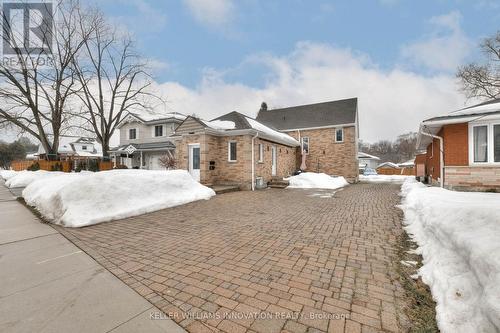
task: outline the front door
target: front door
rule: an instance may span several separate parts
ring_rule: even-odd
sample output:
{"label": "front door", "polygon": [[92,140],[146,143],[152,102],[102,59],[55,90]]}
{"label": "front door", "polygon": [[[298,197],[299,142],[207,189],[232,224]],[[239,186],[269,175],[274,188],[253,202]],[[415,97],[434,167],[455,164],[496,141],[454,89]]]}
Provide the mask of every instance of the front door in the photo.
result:
{"label": "front door", "polygon": [[189,153],[189,172],[193,178],[197,181],[200,181],[200,145],[198,144],[190,144],[188,145]]}
{"label": "front door", "polygon": [[271,146],[272,160],[272,176],[276,176],[277,164],[277,157],[276,146]]}

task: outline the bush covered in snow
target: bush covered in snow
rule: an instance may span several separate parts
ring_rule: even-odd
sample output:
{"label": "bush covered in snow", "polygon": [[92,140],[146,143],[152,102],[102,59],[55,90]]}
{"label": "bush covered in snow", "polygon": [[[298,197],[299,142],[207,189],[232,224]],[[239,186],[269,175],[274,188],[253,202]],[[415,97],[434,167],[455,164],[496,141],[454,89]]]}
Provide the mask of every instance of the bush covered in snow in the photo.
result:
{"label": "bush covered in snow", "polygon": [[188,172],[183,170],[163,171],[133,170],[114,170],[94,173],[65,173],[52,177],[41,177],[37,180],[30,183],[23,191],[23,196],[28,204],[35,207],[49,221],[69,227],[79,227],[91,225],[101,222],[115,220],[138,215],[203,199],[208,199],[216,194],[213,190],[194,181]]}
{"label": "bush covered in snow", "polygon": [[284,179],[289,181],[289,185],[288,188],[315,188],[332,189],[336,189],[348,185],[348,182],[342,177],[333,177],[323,173],[304,172],[304,173]]}
{"label": "bush covered in snow", "polygon": [[423,282],[428,285],[437,304],[436,310],[438,326],[442,332],[500,332],[500,194],[484,193],[456,192],[434,187],[427,187],[423,184],[408,180],[402,186],[403,203],[402,208],[405,214],[406,230],[418,244],[418,251],[423,257],[423,266],[418,270]]}

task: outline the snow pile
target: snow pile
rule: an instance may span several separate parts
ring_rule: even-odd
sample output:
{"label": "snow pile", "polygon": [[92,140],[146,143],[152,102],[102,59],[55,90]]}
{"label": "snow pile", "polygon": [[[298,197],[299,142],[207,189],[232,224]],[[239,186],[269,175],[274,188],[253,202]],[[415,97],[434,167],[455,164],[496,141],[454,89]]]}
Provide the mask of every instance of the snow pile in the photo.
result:
{"label": "snow pile", "polygon": [[39,170],[37,171],[30,171],[24,170],[17,173],[8,179],[5,184],[8,188],[24,187],[37,180],[45,178],[52,178],[52,177],[64,175],[64,172],[50,171]]}
{"label": "snow pile", "polygon": [[17,174],[17,171],[9,170],[2,170],[4,169],[0,170],[0,178],[4,178],[2,179],[7,180],[13,177]]}
{"label": "snow pile", "polygon": [[412,179],[416,178],[414,176],[392,175],[359,175],[359,181],[370,182],[378,183],[383,182],[392,182],[401,183],[405,181],[407,179]]}
{"label": "snow pile", "polygon": [[278,140],[283,142],[286,144],[294,146],[300,146],[299,142],[289,135],[284,133],[279,132],[269,127],[268,127],[253,119],[248,117],[246,117],[246,119],[251,127],[256,130],[263,133],[264,134],[275,140]]}
{"label": "snow pile", "polygon": [[184,170],[162,171],[136,170],[114,170],[94,173],[64,174],[57,177],[43,178],[33,182],[24,189],[23,196],[28,204],[37,208],[43,216],[54,223],[69,227],[81,227],[103,222],[139,215],[203,199],[208,199],[216,194],[213,190],[194,181],[188,172]]}
{"label": "snow pile", "polygon": [[343,187],[349,184],[343,177],[332,177],[326,174],[322,173],[305,172],[298,175],[290,177],[284,179],[289,181],[289,185],[288,188],[314,188],[335,189]]}
{"label": "snow pile", "polygon": [[423,282],[430,286],[433,297],[437,304],[436,308],[438,325],[442,332],[500,332],[500,194],[486,193],[455,192],[435,187],[427,187],[413,180],[407,180],[402,187],[403,204],[401,206],[405,214],[405,229],[419,245],[417,250],[423,257],[423,265],[418,272],[422,278]]}
{"label": "snow pile", "polygon": [[232,121],[214,120],[206,122],[206,123],[208,126],[214,129],[223,129],[227,130],[231,129],[235,129],[235,123]]}

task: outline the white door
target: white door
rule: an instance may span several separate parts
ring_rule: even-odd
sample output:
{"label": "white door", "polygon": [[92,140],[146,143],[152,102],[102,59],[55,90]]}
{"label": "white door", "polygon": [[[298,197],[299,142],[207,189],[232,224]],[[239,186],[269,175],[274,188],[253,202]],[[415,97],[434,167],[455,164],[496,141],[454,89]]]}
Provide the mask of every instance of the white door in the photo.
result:
{"label": "white door", "polygon": [[276,176],[277,165],[277,161],[276,146],[271,146],[272,158],[272,176]]}
{"label": "white door", "polygon": [[198,144],[190,144],[188,145],[189,153],[189,172],[193,178],[197,181],[200,181],[200,145]]}

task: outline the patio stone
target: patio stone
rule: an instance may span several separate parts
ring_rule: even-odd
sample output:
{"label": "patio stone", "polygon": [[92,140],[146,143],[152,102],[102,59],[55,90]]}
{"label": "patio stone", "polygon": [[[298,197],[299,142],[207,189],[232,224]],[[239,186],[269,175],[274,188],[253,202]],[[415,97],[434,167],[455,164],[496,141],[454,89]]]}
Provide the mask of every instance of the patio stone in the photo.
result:
{"label": "patio stone", "polygon": [[[397,240],[402,231],[401,222],[402,214],[398,208],[400,186],[393,184],[357,184],[346,187],[327,199],[310,195],[318,190],[270,190],[235,192],[219,195],[208,201],[201,201],[144,215],[78,229],[57,228],[64,234],[103,265],[160,309],[172,310],[173,319],[190,332],[229,332],[358,332],[372,330],[402,331],[404,298],[396,278]],[[250,314],[255,317],[237,318],[242,313]],[[273,314],[272,318],[259,318],[263,314]]]}

